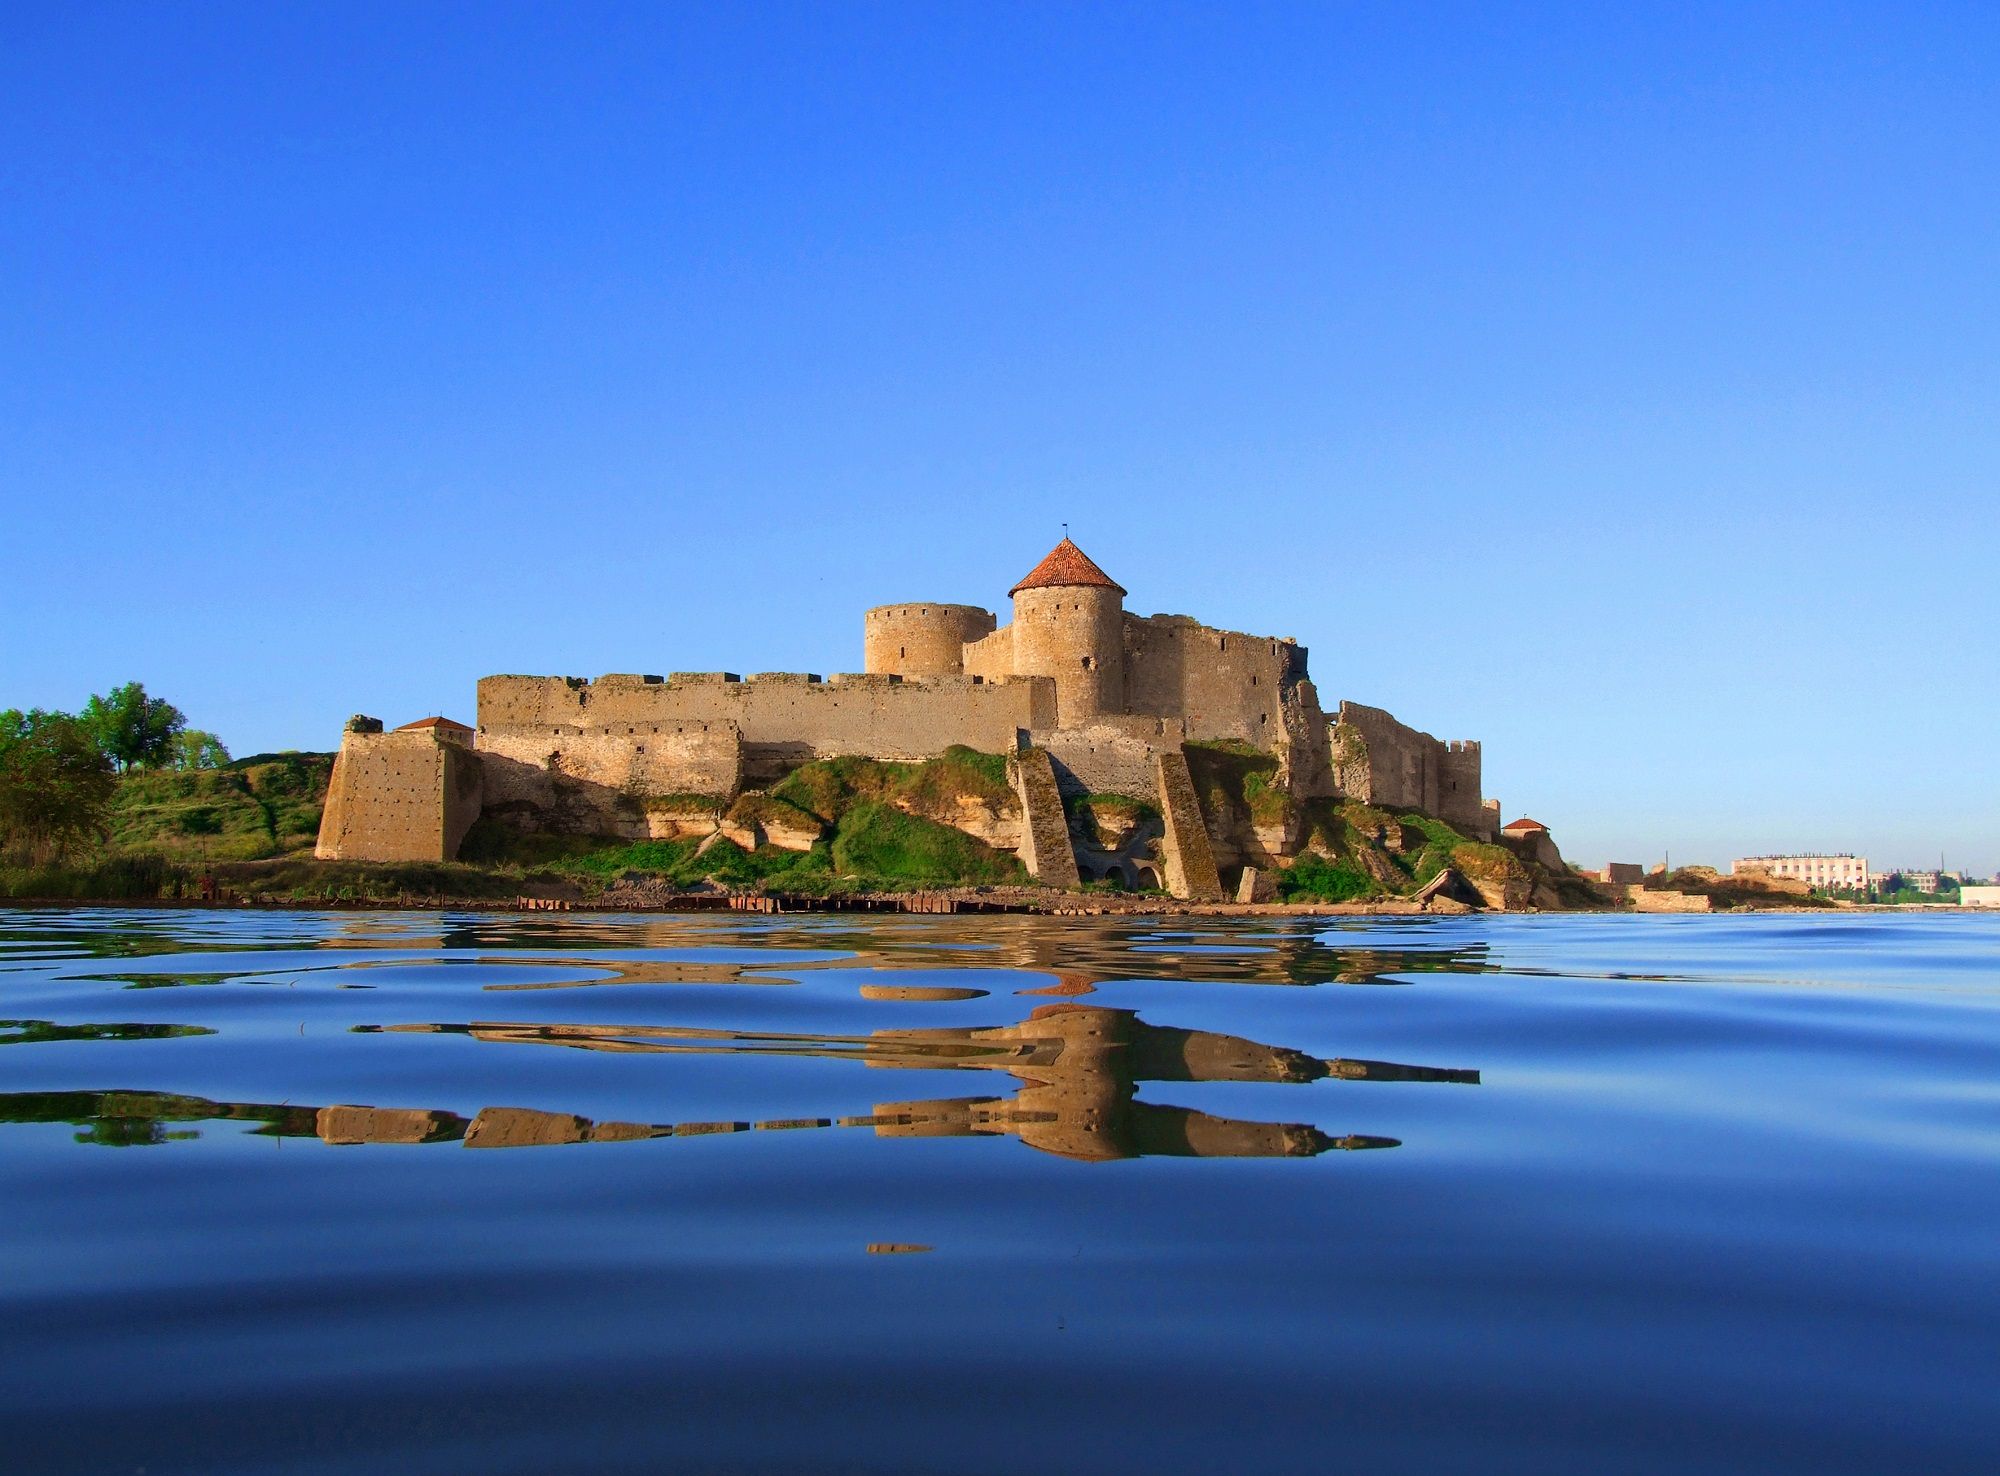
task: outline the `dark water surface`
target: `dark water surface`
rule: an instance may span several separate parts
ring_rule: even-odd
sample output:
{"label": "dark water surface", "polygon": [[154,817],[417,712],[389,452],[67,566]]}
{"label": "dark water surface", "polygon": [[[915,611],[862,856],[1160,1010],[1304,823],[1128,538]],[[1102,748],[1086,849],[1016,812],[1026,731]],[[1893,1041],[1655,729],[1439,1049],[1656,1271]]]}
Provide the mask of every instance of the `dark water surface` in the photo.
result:
{"label": "dark water surface", "polygon": [[1966,917],[1473,918],[1264,923],[989,918],[702,918],[84,911],[0,914],[0,1087],[0,1470],[25,1471],[1146,1471],[1289,1469],[1878,1471],[2000,1470],[2000,919]]}

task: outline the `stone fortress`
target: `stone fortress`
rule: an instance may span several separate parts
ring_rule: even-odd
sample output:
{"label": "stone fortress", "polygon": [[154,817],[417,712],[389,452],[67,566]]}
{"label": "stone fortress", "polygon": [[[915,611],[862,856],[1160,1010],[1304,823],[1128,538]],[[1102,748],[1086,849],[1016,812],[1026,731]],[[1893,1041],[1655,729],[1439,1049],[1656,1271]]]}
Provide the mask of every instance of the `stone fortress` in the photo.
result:
{"label": "stone fortress", "polygon": [[[436,717],[390,731],[371,718],[350,721],[335,768],[317,851],[322,858],[449,861],[480,816],[516,829],[636,839],[715,833],[745,846],[811,847],[820,834],[769,815],[741,819],[733,802],[811,761],[852,756],[915,764],[959,747],[1007,757],[1015,806],[973,806],[953,824],[1022,860],[1031,876],[1058,887],[1103,877],[1194,898],[1220,897],[1226,880],[1287,862],[1301,841],[1288,824],[1223,835],[1203,812],[1188,766],[1189,745],[1222,745],[1275,758],[1272,787],[1296,803],[1339,798],[1435,815],[1477,839],[1496,839],[1499,805],[1482,797],[1479,744],[1439,741],[1374,708],[1343,702],[1330,720],[1307,673],[1307,650],[1292,639],[1215,629],[1184,615],[1139,616],[1124,610],[1126,591],[1066,537],[1011,589],[1012,621],[977,606],[921,601],[879,606],[863,616],[863,672],[824,677],[806,673],[484,677],[478,684],[475,727]],[[1084,835],[1063,804],[1084,795],[1134,797],[1143,821],[1117,836]]]}

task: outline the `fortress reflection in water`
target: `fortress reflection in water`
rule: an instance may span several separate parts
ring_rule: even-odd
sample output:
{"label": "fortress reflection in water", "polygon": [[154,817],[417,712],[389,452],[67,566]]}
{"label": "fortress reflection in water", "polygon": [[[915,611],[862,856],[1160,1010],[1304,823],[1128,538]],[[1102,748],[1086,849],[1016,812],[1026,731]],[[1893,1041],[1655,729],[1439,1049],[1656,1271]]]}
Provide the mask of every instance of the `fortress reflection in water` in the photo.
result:
{"label": "fortress reflection in water", "polygon": [[1300,1084],[1323,1080],[1478,1083],[1478,1072],[1349,1059],[1326,1060],[1229,1035],[1151,1025],[1132,1011],[1072,1004],[1044,1005],[1011,1027],[876,1031],[866,1036],[758,1033],[671,1027],[482,1023],[375,1026],[396,1033],[458,1034],[493,1043],[540,1044],[614,1052],[728,1054],[850,1059],[878,1069],[979,1070],[1013,1077],[1013,1094],[889,1102],[864,1115],[830,1118],[668,1123],[594,1121],[567,1113],[490,1106],[470,1118],[437,1109],[227,1103],[137,1092],[0,1095],[0,1121],[68,1121],[86,1128],[79,1140],[123,1145],[167,1141],[166,1123],[208,1120],[257,1121],[264,1135],[319,1138],[340,1145],[461,1142],[468,1147],[523,1147],[781,1130],[865,1128],[882,1137],[1014,1136],[1038,1150],[1088,1162],[1158,1155],[1192,1157],[1307,1157],[1331,1150],[1394,1147],[1397,1140],[1359,1135],[1331,1136],[1308,1124],[1247,1121],[1135,1100],[1140,1082],[1259,1082]]}
{"label": "fortress reflection in water", "polygon": [[[336,1145],[459,1143],[474,1148],[545,1146],[783,1131],[864,1129],[881,1138],[1015,1137],[1036,1150],[1084,1162],[1144,1157],[1311,1157],[1328,1151],[1399,1146],[1397,1139],[1359,1134],[1332,1135],[1308,1123],[1243,1120],[1137,1099],[1141,1083],[1264,1083],[1299,1086],[1321,1081],[1479,1083],[1478,1071],[1317,1056],[1232,1035],[1152,1024],[1133,1010],[1074,1002],[1107,982],[1155,977],[1260,984],[1397,983],[1394,974],[1492,969],[1485,943],[1427,931],[1402,937],[1375,931],[1358,947],[1326,933],[1277,931],[1221,949],[1206,936],[1119,921],[1056,930],[985,917],[971,946],[960,928],[891,923],[708,928],[699,924],[534,927],[473,917],[422,935],[360,919],[321,947],[395,948],[525,978],[484,982],[481,993],[663,985],[793,985],[821,970],[864,972],[863,999],[974,1000],[991,991],[930,983],[935,979],[990,981],[1008,970],[1053,978],[1017,994],[1064,997],[1004,1026],[885,1029],[849,1034],[499,1020],[354,1026],[358,1034],[457,1036],[491,1044],[556,1046],[607,1053],[847,1060],[878,1070],[973,1071],[1006,1081],[1006,1091],[877,1103],[870,1112],[850,1116],[683,1122],[610,1121],[527,1107],[488,1106],[472,1114],[418,1107],[230,1102],[147,1092],[0,1093],[0,1122],[68,1122],[80,1128],[79,1142],[135,1146],[196,1136],[180,1123],[253,1121],[256,1135],[318,1139]],[[391,964],[376,957],[340,967],[350,979]],[[754,962],[712,956],[721,947],[748,954]]]}

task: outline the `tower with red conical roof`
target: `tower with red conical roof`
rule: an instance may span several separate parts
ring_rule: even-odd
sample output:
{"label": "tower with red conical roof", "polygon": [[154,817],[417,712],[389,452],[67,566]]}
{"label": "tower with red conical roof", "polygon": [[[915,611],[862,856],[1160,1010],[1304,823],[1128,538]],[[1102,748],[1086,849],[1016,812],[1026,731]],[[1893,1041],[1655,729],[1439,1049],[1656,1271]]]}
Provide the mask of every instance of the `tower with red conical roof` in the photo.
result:
{"label": "tower with red conical roof", "polygon": [[1016,674],[1051,676],[1056,686],[1058,726],[1071,727],[1123,710],[1125,681],[1123,589],[1066,536],[1010,592],[1013,602],[1013,663]]}

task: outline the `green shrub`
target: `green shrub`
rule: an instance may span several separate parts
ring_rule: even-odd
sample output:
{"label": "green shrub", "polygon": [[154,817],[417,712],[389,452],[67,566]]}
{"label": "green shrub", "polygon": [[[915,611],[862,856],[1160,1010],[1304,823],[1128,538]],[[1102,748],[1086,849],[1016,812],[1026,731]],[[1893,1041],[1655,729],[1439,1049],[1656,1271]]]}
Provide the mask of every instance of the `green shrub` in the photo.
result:
{"label": "green shrub", "polygon": [[1353,863],[1346,860],[1330,861],[1314,853],[1300,857],[1290,868],[1277,873],[1276,884],[1280,899],[1291,901],[1346,902],[1375,895],[1378,889],[1373,881]]}

